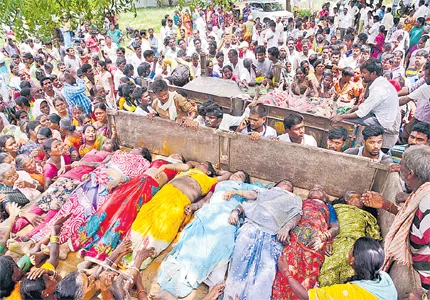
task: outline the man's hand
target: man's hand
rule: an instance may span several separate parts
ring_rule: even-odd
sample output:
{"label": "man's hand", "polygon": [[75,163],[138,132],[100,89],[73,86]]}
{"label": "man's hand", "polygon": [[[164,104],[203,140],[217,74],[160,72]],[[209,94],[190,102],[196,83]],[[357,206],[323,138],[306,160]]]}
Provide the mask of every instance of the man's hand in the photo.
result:
{"label": "man's hand", "polygon": [[331,118],[331,122],[336,123],[341,122],[343,119],[344,118],[340,115],[336,115]]}
{"label": "man's hand", "polygon": [[37,215],[33,213],[25,213],[23,216],[24,218],[28,220],[33,227],[37,227],[39,225],[43,222],[43,218],[42,217]]}
{"label": "man's hand", "polygon": [[45,274],[50,275],[54,272],[52,271],[47,269],[41,268],[34,268],[27,274],[27,278],[31,280],[34,280],[41,277]]}
{"label": "man's hand", "polygon": [[237,210],[233,210],[235,211],[232,211],[230,215],[228,220],[229,224],[239,226],[239,214]]}
{"label": "man's hand", "polygon": [[154,113],[150,113],[147,115],[147,119],[151,121],[153,120],[153,118],[157,115]]}
{"label": "man's hand", "polygon": [[262,134],[258,132],[257,132],[253,131],[255,132],[250,132],[249,134],[251,142],[252,141],[254,141],[254,142],[259,140],[262,136]]}
{"label": "man's hand", "polygon": [[368,207],[378,208],[382,208],[385,201],[383,197],[379,193],[371,191],[368,191],[362,195],[361,199],[364,205]]}
{"label": "man's hand", "polygon": [[389,172],[394,172],[399,173],[400,171],[400,164],[396,163],[395,164],[391,164],[389,167],[389,171],[388,169]]}

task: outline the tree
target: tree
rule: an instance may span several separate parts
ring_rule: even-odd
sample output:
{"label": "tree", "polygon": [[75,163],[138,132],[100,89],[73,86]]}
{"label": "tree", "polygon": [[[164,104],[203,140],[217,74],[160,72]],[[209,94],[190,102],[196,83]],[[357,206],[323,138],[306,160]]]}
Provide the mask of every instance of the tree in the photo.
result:
{"label": "tree", "polygon": [[235,3],[240,1],[236,0],[178,0],[178,6],[181,7],[189,6],[193,9],[198,6],[202,8],[209,6],[214,6],[219,5],[225,8],[228,8],[234,4]]}
{"label": "tree", "polygon": [[64,19],[70,20],[71,29],[76,29],[78,25],[85,21],[100,30],[102,29],[105,18],[119,13],[125,11],[135,11],[135,0],[0,0],[0,23],[6,25],[14,27],[15,34],[20,38],[25,38],[29,36],[40,38],[44,40],[51,39],[55,34],[55,30],[61,27]]}

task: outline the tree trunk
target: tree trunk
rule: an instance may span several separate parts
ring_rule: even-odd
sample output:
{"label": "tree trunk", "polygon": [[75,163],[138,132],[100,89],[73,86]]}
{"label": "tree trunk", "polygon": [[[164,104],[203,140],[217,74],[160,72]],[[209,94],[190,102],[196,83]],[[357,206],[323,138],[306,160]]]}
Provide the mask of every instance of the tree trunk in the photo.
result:
{"label": "tree trunk", "polygon": [[169,0],[169,7],[172,7],[173,5],[173,0]]}
{"label": "tree trunk", "polygon": [[291,1],[292,0],[286,0],[286,10],[292,12]]}

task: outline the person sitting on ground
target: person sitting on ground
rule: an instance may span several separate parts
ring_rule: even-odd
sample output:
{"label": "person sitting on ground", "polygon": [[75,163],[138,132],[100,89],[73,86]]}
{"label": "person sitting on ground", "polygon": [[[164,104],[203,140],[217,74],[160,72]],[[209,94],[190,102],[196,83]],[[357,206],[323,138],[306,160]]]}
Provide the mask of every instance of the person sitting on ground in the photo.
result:
{"label": "person sitting on ground", "polygon": [[366,126],[362,133],[363,137],[363,146],[356,148],[352,148],[348,149],[343,153],[347,154],[356,155],[369,158],[380,162],[389,164],[392,163],[392,158],[381,150],[382,149],[384,128],[378,126]]}
{"label": "person sitting on ground", "polygon": [[285,133],[279,136],[279,140],[287,142],[290,142],[303,145],[307,145],[317,147],[317,143],[314,137],[310,135],[305,134],[305,129],[304,120],[303,116],[297,113],[291,113],[285,117],[283,122],[285,131]]}
{"label": "person sitting on ground", "polygon": [[275,129],[267,125],[266,124],[268,112],[266,107],[260,103],[253,106],[250,110],[249,117],[244,119],[241,123],[237,128],[236,131],[241,133],[250,135],[251,140],[256,141],[262,137],[269,138],[274,138],[278,135]]}
{"label": "person sitting on ground", "polygon": [[355,243],[358,238],[366,236],[377,240],[381,240],[380,229],[376,219],[377,213],[375,209],[364,207],[361,198],[361,194],[353,191],[348,191],[340,198],[332,202],[332,204],[336,212],[339,221],[340,229],[339,235],[334,239],[332,255],[326,258],[320,272],[318,280],[319,284],[323,287],[335,284],[342,284],[346,282],[348,278],[352,277],[355,273],[354,269],[349,265],[348,258],[348,254],[344,249],[350,249]]}
{"label": "person sitting on ground", "polygon": [[347,146],[348,138],[348,130],[344,127],[340,126],[336,126],[331,128],[328,133],[328,137],[326,141],[327,145],[327,149],[330,150],[338,152],[342,152],[346,144]]}
{"label": "person sitting on ground", "polygon": [[384,260],[384,251],[378,241],[368,237],[361,237],[355,242],[348,255],[348,262],[354,269],[355,275],[349,278],[346,283],[320,288],[312,288],[308,290],[298,281],[292,276],[288,262],[280,260],[278,265],[279,271],[287,280],[288,284],[291,288],[293,296],[300,300],[314,300],[318,299],[322,300],[335,299],[342,300],[346,299],[365,300],[375,299],[393,300],[397,299],[397,290],[392,280],[388,274],[380,270]]}

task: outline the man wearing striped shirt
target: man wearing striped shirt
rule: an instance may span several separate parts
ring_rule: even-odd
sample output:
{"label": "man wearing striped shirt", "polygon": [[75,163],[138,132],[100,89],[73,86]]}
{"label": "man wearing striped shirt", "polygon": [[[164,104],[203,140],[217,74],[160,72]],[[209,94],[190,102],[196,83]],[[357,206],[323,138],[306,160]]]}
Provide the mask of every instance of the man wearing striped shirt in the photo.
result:
{"label": "man wearing striped shirt", "polygon": [[400,166],[400,176],[405,182],[407,188],[412,191],[408,198],[402,207],[398,207],[391,202],[386,200],[376,192],[368,192],[364,194],[362,198],[364,205],[376,208],[381,208],[396,215],[393,223],[385,238],[384,250],[386,255],[383,269],[387,270],[393,261],[413,268],[419,275],[423,291],[416,291],[410,294],[408,299],[429,299],[430,295],[430,147],[426,145],[417,145],[409,147],[404,153]]}
{"label": "man wearing striped shirt", "polygon": [[85,110],[86,114],[91,114],[91,102],[89,98],[85,95],[86,89],[85,82],[77,76],[76,70],[71,69],[67,69],[61,77],[60,79],[64,82],[64,86],[62,92],[66,100],[70,107],[74,107],[78,105],[82,106]]}

